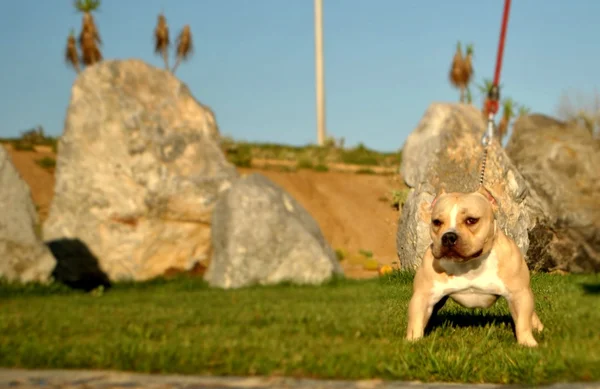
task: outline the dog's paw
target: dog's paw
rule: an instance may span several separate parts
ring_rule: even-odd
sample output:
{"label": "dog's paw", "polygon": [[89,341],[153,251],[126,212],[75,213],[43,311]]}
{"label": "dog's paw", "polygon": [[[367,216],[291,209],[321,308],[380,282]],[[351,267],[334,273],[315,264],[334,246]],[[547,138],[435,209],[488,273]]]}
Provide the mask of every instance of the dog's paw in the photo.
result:
{"label": "dog's paw", "polygon": [[538,346],[538,344],[536,340],[531,336],[529,337],[525,337],[524,339],[520,339],[518,342],[520,345],[533,348]]}
{"label": "dog's paw", "polygon": [[410,342],[414,342],[419,340],[424,336],[422,335],[424,334],[413,331],[408,331],[405,339]]}

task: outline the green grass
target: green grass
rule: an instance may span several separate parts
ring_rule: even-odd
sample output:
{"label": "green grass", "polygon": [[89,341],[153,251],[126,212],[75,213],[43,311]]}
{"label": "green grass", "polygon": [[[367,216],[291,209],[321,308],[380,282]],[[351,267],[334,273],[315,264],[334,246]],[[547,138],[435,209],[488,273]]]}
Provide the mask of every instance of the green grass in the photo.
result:
{"label": "green grass", "polygon": [[413,344],[405,342],[406,313],[413,277],[408,273],[396,272],[389,276],[367,281],[335,280],[322,287],[284,285],[228,291],[211,289],[198,279],[183,278],[135,284],[119,284],[103,293],[86,293],[72,291],[62,286],[18,286],[4,284],[0,286],[0,365],[6,367],[35,368],[92,368],[150,372],[228,375],[283,375],[355,379],[379,377],[386,379],[540,384],[559,381],[600,380],[600,276],[534,275],[532,280],[538,314],[547,328],[536,337],[541,347],[530,350],[517,345],[512,331],[506,303],[502,300],[489,310],[465,310],[450,302],[440,313],[431,332],[425,339]]}
{"label": "green grass", "polygon": [[[325,166],[331,163],[340,163],[367,166],[397,166],[401,161],[401,152],[381,152],[367,148],[362,143],[352,148],[344,148],[331,145],[321,147],[314,145],[296,146],[254,142],[236,141],[228,137],[221,137],[221,146],[229,161],[237,166],[249,167],[253,159],[261,159],[291,161],[295,161],[299,164],[299,168],[315,168],[315,166]],[[363,169],[366,173],[370,169]],[[321,167],[315,169],[320,171]]]}
{"label": "green grass", "polygon": [[0,138],[0,143],[11,143],[14,149],[20,151],[35,151],[35,146],[50,146],[53,152],[56,153],[57,151],[58,137],[45,136],[33,137],[24,135],[18,138]]}

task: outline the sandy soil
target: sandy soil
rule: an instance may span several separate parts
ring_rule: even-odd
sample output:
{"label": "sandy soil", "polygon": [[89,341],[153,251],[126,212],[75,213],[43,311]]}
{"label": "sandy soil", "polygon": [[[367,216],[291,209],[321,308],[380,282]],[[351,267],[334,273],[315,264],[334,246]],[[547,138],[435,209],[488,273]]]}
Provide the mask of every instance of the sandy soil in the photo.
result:
{"label": "sandy soil", "polygon": [[[376,276],[378,272],[364,269],[365,257],[359,254],[360,250],[371,251],[375,260],[381,264],[392,264],[397,261],[395,239],[398,212],[390,206],[391,190],[403,187],[397,175],[370,175],[345,172],[318,172],[310,170],[287,172],[262,168],[239,168],[240,174],[247,174],[257,172],[263,174],[285,189],[301,203],[318,222],[326,238],[334,249],[341,249],[346,253],[346,257],[342,262],[346,275],[353,278],[360,278]],[[40,167],[35,161],[45,157],[55,157],[50,149],[39,149],[35,151],[16,151],[5,145],[17,169],[25,181],[29,184],[34,202],[37,206],[41,221],[45,220],[53,196],[54,184],[53,171]]]}

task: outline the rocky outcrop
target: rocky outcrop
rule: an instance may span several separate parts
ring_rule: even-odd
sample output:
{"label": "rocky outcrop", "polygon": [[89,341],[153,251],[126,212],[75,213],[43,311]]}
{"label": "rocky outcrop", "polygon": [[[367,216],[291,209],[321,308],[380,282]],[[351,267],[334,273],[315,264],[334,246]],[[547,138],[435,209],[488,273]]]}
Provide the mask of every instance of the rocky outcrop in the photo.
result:
{"label": "rocky outcrop", "polygon": [[4,147],[0,145],[0,206],[1,210],[0,215],[0,279],[15,282],[46,282],[51,279],[51,275],[56,265],[55,259],[41,240],[37,213],[31,197],[30,188],[22,179],[13,165],[10,157]]}
{"label": "rocky outcrop", "polygon": [[282,189],[267,178],[259,174],[251,174],[235,182],[229,191],[220,198],[214,210],[212,238],[214,252],[205,276],[210,285],[225,288],[236,288],[257,284],[275,284],[281,282],[291,282],[303,284],[317,284],[327,280],[336,274],[341,275],[343,271],[332,249],[326,241],[317,223],[307,211],[293,198]]}
{"label": "rocky outcrop", "polygon": [[531,115],[520,118],[515,124],[513,133],[506,147],[506,152],[548,210],[548,229],[532,231],[532,239],[539,241],[535,250],[530,250],[528,257],[535,256],[538,264],[543,268],[556,269],[571,272],[583,272],[600,271],[600,145],[585,128],[572,124],[567,124],[543,115]]}
{"label": "rocky outcrop", "polygon": [[[480,111],[472,105],[435,103],[430,106],[415,130],[407,139],[403,149],[403,163],[401,167],[401,173],[406,183],[411,189],[402,211],[398,226],[397,245],[399,258],[402,268],[409,268],[418,266],[431,240],[429,232],[430,214],[430,204],[442,185],[447,192],[470,192],[478,189],[483,150],[481,139],[485,129],[485,123]],[[515,241],[524,254],[530,249],[530,232],[544,220],[548,212],[535,196],[530,193],[528,184],[507,156],[499,143],[494,140],[489,149],[485,174],[484,185],[492,194],[498,202],[499,208],[497,216],[500,228]],[[536,258],[532,256],[531,261],[535,262]]]}
{"label": "rocky outcrop", "polygon": [[[237,175],[234,167],[227,162],[217,144],[218,130],[212,111],[196,101],[186,86],[169,73],[136,60],[119,61],[105,61],[83,71],[74,83],[63,134],[58,145],[55,194],[44,229],[44,238],[54,244],[55,255],[72,282],[76,282],[77,270],[67,271],[80,253],[87,252],[86,256],[97,259],[100,269],[112,280],[145,280],[174,269],[187,270],[207,259],[210,249],[210,234],[212,209],[219,195]],[[70,242],[75,243],[77,247],[70,247]]]}

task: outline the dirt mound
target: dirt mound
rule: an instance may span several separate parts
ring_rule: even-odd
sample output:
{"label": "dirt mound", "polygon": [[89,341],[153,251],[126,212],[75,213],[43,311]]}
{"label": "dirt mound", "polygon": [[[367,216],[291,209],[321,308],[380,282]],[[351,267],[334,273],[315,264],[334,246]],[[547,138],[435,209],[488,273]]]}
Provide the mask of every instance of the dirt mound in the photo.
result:
{"label": "dirt mound", "polygon": [[46,168],[42,167],[40,162],[45,158],[55,159],[55,155],[50,148],[36,148],[36,151],[16,151],[9,145],[1,145],[6,148],[17,170],[30,187],[33,200],[37,208],[41,221],[45,220],[47,216],[50,204],[53,196],[54,182],[54,172],[52,168]]}
{"label": "dirt mound", "polygon": [[[397,262],[395,238],[398,212],[390,206],[392,190],[402,188],[403,184],[397,175],[381,175],[338,172],[318,172],[313,170],[283,171],[260,168],[238,168],[241,174],[259,172],[281,186],[298,200],[318,222],[328,242],[343,255],[342,263],[347,277],[358,278],[377,276],[376,264],[392,264]],[[4,145],[7,149],[18,171],[31,188],[33,200],[37,207],[41,221],[45,220],[53,196],[54,182],[53,169],[38,162],[44,158],[55,158],[50,148],[39,148],[35,151],[17,151],[8,145]]]}

